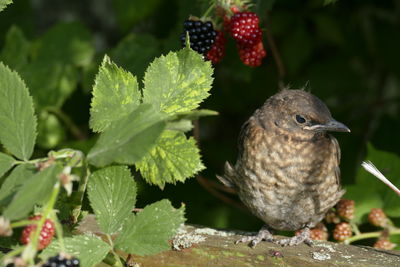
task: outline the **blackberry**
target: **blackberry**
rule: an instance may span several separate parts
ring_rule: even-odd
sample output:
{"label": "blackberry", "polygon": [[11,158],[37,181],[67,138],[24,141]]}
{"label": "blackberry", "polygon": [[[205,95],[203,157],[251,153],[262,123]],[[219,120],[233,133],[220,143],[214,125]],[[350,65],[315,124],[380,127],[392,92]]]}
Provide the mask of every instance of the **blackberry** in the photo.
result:
{"label": "blackberry", "polygon": [[181,41],[182,47],[186,47],[186,32],[188,32],[190,37],[190,47],[199,53],[204,55],[210,50],[214,43],[217,35],[217,32],[213,28],[213,24],[209,21],[204,22],[197,20],[188,19],[184,22],[183,27],[184,25],[184,30],[181,36]]}
{"label": "blackberry", "polygon": [[65,255],[60,254],[49,258],[46,263],[43,264],[42,267],[79,267],[80,265],[80,261],[76,258]]}

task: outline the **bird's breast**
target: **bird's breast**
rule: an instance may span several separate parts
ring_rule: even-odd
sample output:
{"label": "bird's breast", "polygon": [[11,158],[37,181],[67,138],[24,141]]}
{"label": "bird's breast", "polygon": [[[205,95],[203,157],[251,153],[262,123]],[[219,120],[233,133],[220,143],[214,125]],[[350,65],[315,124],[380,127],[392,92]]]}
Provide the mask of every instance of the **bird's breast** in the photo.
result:
{"label": "bird's breast", "polygon": [[243,141],[243,150],[235,167],[242,181],[238,183],[240,197],[255,215],[259,217],[272,227],[277,229],[294,230],[301,228],[307,223],[319,221],[327,210],[333,206],[337,201],[340,186],[337,182],[335,170],[338,168],[331,141],[329,136],[322,135],[313,139],[305,140],[296,136],[287,135],[250,124],[249,127],[253,127]]}

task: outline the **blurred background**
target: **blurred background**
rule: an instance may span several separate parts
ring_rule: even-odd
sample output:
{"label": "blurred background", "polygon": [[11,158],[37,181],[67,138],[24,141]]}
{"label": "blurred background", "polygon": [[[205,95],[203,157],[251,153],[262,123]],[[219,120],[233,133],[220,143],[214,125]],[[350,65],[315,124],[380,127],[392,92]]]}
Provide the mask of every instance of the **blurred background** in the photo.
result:
{"label": "blurred background", "polygon": [[[238,199],[219,188],[215,176],[222,173],[225,160],[235,163],[237,150],[236,145],[241,125],[270,96],[276,93],[282,85],[297,88],[306,87],[325,102],[336,119],[344,123],[352,130],[351,134],[335,134],[342,148],[342,181],[345,186],[354,184],[360,163],[365,157],[368,142],[378,149],[399,154],[400,148],[400,84],[400,0],[343,0],[332,3],[321,0],[297,0],[263,1],[254,1],[253,9],[260,17],[267,56],[260,67],[251,68],[242,64],[233,40],[228,38],[226,55],[223,61],[215,67],[214,83],[210,96],[200,107],[219,111],[219,116],[201,118],[199,124],[201,153],[206,169],[199,178],[188,179],[184,184],[166,185],[163,190],[145,183],[137,172],[135,176],[140,186],[137,206],[141,207],[156,200],[168,197],[175,206],[185,203],[188,223],[214,227],[257,231],[262,223],[246,211],[237,207]],[[88,151],[95,139],[88,127],[90,94],[100,61],[106,52],[117,64],[132,72],[140,81],[148,64],[157,56],[180,49],[180,35],[183,21],[192,15],[201,17],[209,5],[208,1],[160,0],[68,0],[17,0],[0,13],[0,59],[19,72],[35,96],[39,127],[38,145],[34,157],[45,155],[49,149],[70,147]],[[56,87],[54,95],[41,95],[39,90],[44,87]],[[271,44],[276,46],[275,55],[271,51]]]}

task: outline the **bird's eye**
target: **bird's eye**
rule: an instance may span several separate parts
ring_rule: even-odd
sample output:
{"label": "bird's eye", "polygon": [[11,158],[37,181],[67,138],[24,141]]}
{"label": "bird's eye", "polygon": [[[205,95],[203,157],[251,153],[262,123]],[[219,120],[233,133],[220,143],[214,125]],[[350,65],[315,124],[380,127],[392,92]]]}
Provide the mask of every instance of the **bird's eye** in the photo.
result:
{"label": "bird's eye", "polygon": [[306,119],[300,115],[296,115],[295,117],[297,122],[301,124],[305,123],[306,121]]}

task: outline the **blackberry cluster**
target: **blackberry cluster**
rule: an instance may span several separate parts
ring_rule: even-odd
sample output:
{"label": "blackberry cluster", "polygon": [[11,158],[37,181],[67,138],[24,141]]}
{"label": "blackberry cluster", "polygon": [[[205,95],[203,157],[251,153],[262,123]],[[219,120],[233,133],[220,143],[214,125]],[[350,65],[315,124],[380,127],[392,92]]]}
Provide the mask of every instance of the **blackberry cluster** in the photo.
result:
{"label": "blackberry cluster", "polygon": [[78,259],[72,257],[68,258],[62,255],[57,255],[52,257],[51,257],[47,260],[48,261],[41,266],[44,267],[79,267],[80,265],[80,263]]}
{"label": "blackberry cluster", "polygon": [[183,47],[187,46],[186,45],[186,32],[190,33],[189,34],[190,40],[190,47],[199,53],[204,55],[210,50],[214,43],[217,35],[217,32],[213,28],[213,24],[209,21],[204,22],[197,20],[188,19],[184,23],[184,31],[181,35],[181,42]]}

